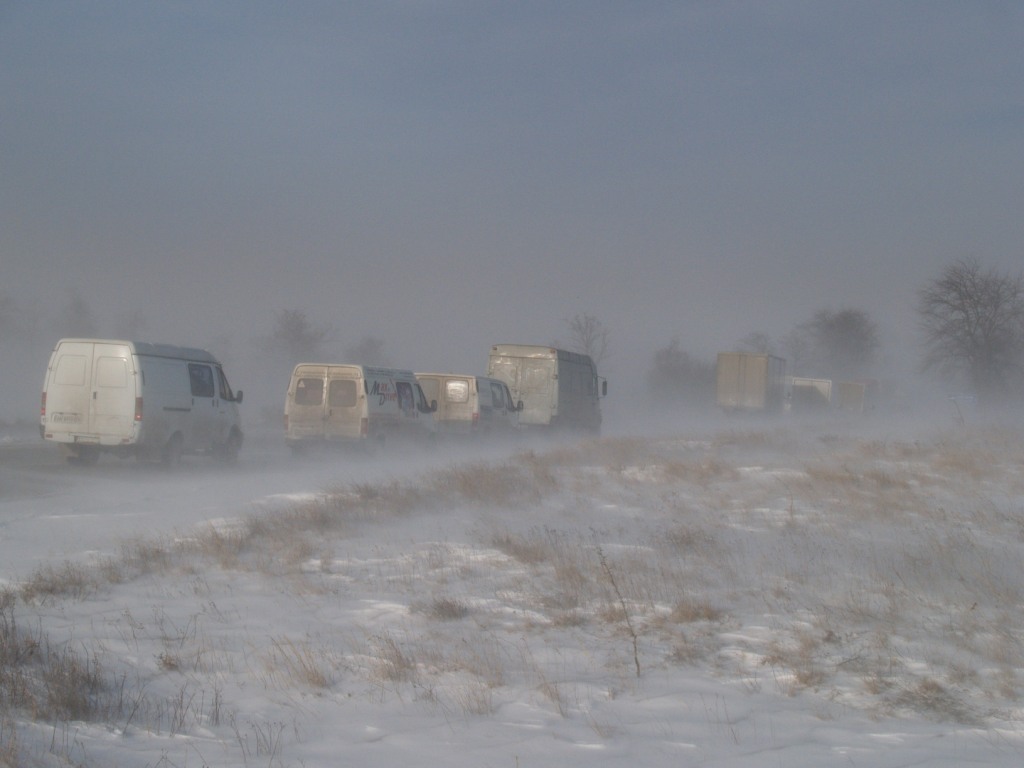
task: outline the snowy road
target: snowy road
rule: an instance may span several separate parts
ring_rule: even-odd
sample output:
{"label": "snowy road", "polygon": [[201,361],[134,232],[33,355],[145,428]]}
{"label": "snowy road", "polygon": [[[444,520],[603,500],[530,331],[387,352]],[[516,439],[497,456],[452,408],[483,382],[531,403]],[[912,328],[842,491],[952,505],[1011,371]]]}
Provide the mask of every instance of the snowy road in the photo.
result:
{"label": "snowy road", "polygon": [[[411,476],[473,456],[482,456],[479,450],[443,447],[428,452],[407,448],[373,459],[343,452],[293,457],[278,436],[268,435],[248,440],[236,466],[206,465],[201,457],[187,457],[176,471],[106,456],[94,467],[74,467],[63,461],[58,448],[24,436],[0,443],[0,583],[24,578],[41,565],[116,552],[121,541],[144,536],[163,536],[183,533],[205,523],[240,516],[266,508],[276,498],[309,493],[358,482]],[[511,448],[494,447],[487,455],[507,454]],[[112,541],[110,531],[116,530],[119,536]]]}

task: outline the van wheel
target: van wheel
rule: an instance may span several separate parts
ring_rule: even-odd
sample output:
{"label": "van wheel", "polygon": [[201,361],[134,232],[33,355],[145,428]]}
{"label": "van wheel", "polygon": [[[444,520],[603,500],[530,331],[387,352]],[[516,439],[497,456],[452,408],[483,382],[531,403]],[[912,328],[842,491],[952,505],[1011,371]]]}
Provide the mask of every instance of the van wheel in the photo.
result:
{"label": "van wheel", "polygon": [[218,454],[222,461],[227,464],[234,464],[237,460],[241,448],[242,440],[242,436],[236,431],[232,431],[225,443],[219,446]]}
{"label": "van wheel", "polygon": [[168,468],[176,467],[180,465],[183,451],[182,438],[180,434],[174,434],[164,446],[161,453],[161,463]]}

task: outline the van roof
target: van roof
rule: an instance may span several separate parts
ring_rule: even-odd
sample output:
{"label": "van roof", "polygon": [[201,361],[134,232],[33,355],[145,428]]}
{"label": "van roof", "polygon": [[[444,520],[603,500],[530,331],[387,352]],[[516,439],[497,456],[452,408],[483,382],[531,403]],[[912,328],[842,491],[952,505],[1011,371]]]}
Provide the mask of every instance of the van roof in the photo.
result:
{"label": "van roof", "polygon": [[127,346],[136,354],[142,355],[175,359],[184,359],[199,362],[220,363],[209,351],[200,348],[188,347],[169,344],[115,339],[87,338],[64,338],[59,341],[58,345],[64,343],[98,343]]}
{"label": "van roof", "polygon": [[391,368],[344,363],[305,362],[297,364],[293,370],[293,376],[302,368],[347,368],[361,371],[364,376],[379,377],[397,376],[414,378],[415,374],[411,370],[405,369]]}

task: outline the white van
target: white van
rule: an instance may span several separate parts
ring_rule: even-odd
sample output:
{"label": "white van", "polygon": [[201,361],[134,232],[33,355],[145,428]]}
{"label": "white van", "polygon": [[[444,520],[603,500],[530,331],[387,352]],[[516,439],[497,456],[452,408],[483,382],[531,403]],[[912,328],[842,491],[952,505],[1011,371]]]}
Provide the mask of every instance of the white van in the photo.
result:
{"label": "white van", "polygon": [[233,393],[219,362],[206,350],[169,345],[117,340],[62,338],[52,352],[43,384],[40,425],[42,439],[60,444],[71,462],[92,465],[103,451],[119,455],[159,459],[174,465],[184,453],[208,453],[230,460],[236,457],[243,441],[237,404],[242,402],[242,392]]}
{"label": "white van", "polygon": [[295,366],[286,395],[284,414],[286,443],[296,452],[313,443],[364,444],[368,448],[379,447],[388,437],[409,438],[431,437],[436,431],[432,414],[437,403],[428,404],[421,387],[413,373],[407,370],[343,364],[322,364],[305,363]]}
{"label": "white van", "polygon": [[607,381],[599,378],[593,360],[587,355],[546,346],[515,344],[498,344],[491,347],[487,374],[506,383],[515,399],[525,405],[519,416],[519,424],[526,429],[570,430],[599,434],[602,418],[598,399],[607,394]]}
{"label": "white van", "polygon": [[434,418],[439,434],[450,435],[505,436],[517,434],[519,430],[519,412],[523,404],[514,402],[508,387],[505,383],[497,379],[467,374],[415,373],[428,401],[437,402]]}

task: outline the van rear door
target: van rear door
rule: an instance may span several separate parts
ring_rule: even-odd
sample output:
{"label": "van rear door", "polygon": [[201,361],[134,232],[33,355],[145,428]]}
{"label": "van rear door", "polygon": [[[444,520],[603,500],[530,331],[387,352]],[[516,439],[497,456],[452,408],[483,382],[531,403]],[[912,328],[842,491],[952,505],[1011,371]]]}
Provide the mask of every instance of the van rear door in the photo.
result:
{"label": "van rear door", "polygon": [[85,341],[62,341],[57,348],[47,380],[47,408],[45,433],[65,442],[116,444],[132,436],[136,394],[132,358],[129,346]]}
{"label": "van rear door", "polygon": [[362,435],[365,395],[363,388],[363,379],[358,368],[346,366],[331,366],[327,368],[324,425],[324,436],[329,439],[344,439],[357,438]]}
{"label": "van rear door", "polygon": [[129,348],[125,346],[102,344],[95,344],[92,399],[93,403],[91,431],[100,435],[125,440],[132,437],[136,412],[135,368]]}
{"label": "van rear door", "polygon": [[88,433],[91,428],[91,384],[92,380],[93,344],[85,342],[67,342],[61,341],[55,350],[47,375],[45,390],[46,399],[45,404],[46,410],[43,428],[46,436],[64,442],[70,442],[73,434]]}
{"label": "van rear door", "polygon": [[324,436],[326,373],[326,366],[302,365],[295,369],[290,387],[287,405],[287,435],[289,439],[320,438]]}

